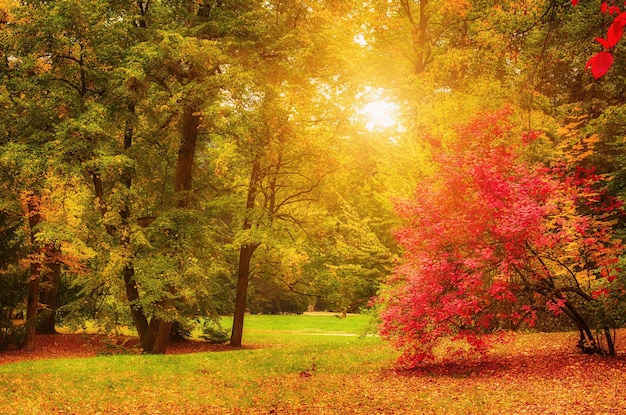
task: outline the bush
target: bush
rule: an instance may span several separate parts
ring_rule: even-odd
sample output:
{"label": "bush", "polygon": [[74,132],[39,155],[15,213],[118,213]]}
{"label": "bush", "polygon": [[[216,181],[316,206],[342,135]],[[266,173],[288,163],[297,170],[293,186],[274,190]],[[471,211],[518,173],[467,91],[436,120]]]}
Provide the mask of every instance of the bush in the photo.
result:
{"label": "bush", "polygon": [[22,347],[25,341],[26,337],[26,326],[25,324],[14,326],[11,320],[2,320],[0,323],[0,351],[6,350],[10,348],[18,348]]}
{"label": "bush", "polygon": [[24,320],[23,311],[19,311],[24,307],[27,292],[26,275],[11,268],[9,271],[0,272],[0,351],[15,347],[18,348],[22,346],[25,340],[26,332],[26,328],[25,324],[16,325],[13,320]]}
{"label": "bush", "polygon": [[222,344],[228,341],[230,337],[230,333],[227,329],[223,328],[218,320],[208,319],[203,321],[202,328],[202,334],[199,336],[203,339],[213,344]]}

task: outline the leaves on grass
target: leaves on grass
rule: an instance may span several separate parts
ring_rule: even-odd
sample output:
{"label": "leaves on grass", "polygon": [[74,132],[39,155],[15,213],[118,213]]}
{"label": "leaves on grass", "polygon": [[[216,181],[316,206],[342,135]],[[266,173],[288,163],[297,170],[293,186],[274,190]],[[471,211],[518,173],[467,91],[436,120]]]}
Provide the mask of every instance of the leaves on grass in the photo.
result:
{"label": "leaves on grass", "polygon": [[[56,414],[223,414],[450,414],[595,414],[626,413],[626,362],[623,349],[619,350],[617,359],[582,355],[575,351],[576,335],[572,333],[518,335],[515,340],[497,346],[482,360],[459,360],[420,366],[419,370],[397,370],[391,362],[383,369],[362,364],[349,370],[321,353],[312,360],[311,347],[278,346],[261,350],[240,350],[220,355],[228,359],[216,361],[211,354],[203,354],[171,357],[179,367],[191,362],[188,370],[174,375],[169,373],[162,357],[122,357],[128,365],[116,370],[107,370],[118,358],[101,358],[93,361],[85,360],[80,367],[84,374],[61,370],[52,363],[37,366],[36,373],[21,368],[13,372],[6,365],[0,375],[0,406],[3,414],[37,413]],[[85,358],[84,344],[90,339],[94,355],[97,351],[95,338],[63,336],[56,339],[58,347],[64,339],[79,341],[68,348]],[[260,370],[258,352],[276,359],[280,372],[265,373]],[[340,360],[348,361],[354,353],[372,354],[372,342],[340,351],[347,354]],[[230,365],[244,358],[252,360],[249,373],[235,375]],[[286,362],[280,367],[281,348],[289,348],[289,356],[299,356],[299,367]],[[315,376],[301,377],[300,370],[315,371]],[[182,347],[188,351],[198,344],[193,343]]]}
{"label": "leaves on grass", "polygon": [[[97,334],[54,334],[50,335],[36,335],[35,349],[29,351],[24,349],[13,349],[0,353],[0,365],[3,364],[42,359],[67,358],[80,358],[93,357],[101,355],[126,354],[137,354],[142,351],[138,348],[138,339],[134,337],[122,336],[109,336]],[[167,354],[181,354],[214,351],[231,350],[228,345],[217,345],[202,341],[186,340],[177,340],[169,343]]]}

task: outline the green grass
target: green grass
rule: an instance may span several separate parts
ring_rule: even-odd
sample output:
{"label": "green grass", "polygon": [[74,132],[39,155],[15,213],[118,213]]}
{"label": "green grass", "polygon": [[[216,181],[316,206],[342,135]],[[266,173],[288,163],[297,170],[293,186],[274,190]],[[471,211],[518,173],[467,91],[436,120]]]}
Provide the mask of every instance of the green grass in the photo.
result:
{"label": "green grass", "polygon": [[369,316],[353,316],[340,320],[332,316],[248,316],[244,340],[249,348],[218,352],[165,356],[121,355],[79,359],[53,359],[0,365],[0,414],[242,414],[294,413],[317,414],[523,414],[626,413],[626,362],[623,358],[607,359],[579,355],[573,352],[576,336],[572,334],[523,334],[510,344],[498,346],[487,361],[476,364],[461,362],[456,366],[436,365],[417,372],[405,372],[393,370],[397,353],[376,336],[359,336],[370,323]]}
{"label": "green grass", "polygon": [[274,386],[286,381],[299,383],[304,379],[301,373],[311,369],[315,364],[315,375],[320,376],[353,373],[374,373],[393,361],[393,352],[377,338],[363,336],[372,319],[365,315],[351,315],[344,319],[328,316],[254,316],[247,316],[243,343],[251,347],[238,350],[197,354],[156,356],[140,355],[106,356],[86,359],[56,359],[24,362],[0,366],[0,414],[87,413],[154,413],[223,413],[240,408],[269,407],[275,404],[300,405],[297,387],[275,390]]}
{"label": "green grass", "polygon": [[[293,315],[249,315],[245,317],[245,333],[249,336],[253,338],[260,332],[272,332],[281,336],[291,334],[348,335],[362,335],[372,334],[375,330],[375,323],[373,315],[363,314],[351,314],[344,318],[339,318],[334,314],[312,313],[313,314]],[[232,317],[222,317],[222,326],[230,328],[232,324]]]}

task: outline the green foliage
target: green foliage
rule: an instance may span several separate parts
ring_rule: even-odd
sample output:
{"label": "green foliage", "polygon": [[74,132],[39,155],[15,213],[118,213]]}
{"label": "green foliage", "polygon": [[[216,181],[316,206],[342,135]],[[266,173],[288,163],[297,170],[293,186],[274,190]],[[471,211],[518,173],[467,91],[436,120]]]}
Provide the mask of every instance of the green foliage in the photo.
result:
{"label": "green foliage", "polygon": [[[137,257],[134,262],[137,282],[141,287],[144,293],[140,304],[149,315],[155,315],[167,319],[177,319],[179,314],[187,318],[191,317],[215,315],[220,302],[215,295],[220,293],[219,279],[226,271],[219,249],[213,238],[215,229],[202,213],[189,210],[174,209],[163,213],[141,233],[141,239],[137,238]],[[164,300],[173,304],[176,311],[161,309],[159,305]]]}
{"label": "green foliage", "polygon": [[26,296],[27,287],[24,281],[25,279],[23,275],[17,274],[18,279],[11,281],[10,276],[3,272],[0,275],[0,288],[3,294],[0,300],[0,352],[9,348],[18,348],[22,346],[26,338],[26,326],[23,322],[24,311],[23,310],[23,302]]}
{"label": "green foliage", "polygon": [[252,280],[249,290],[248,306],[251,313],[256,314],[301,314],[306,311],[311,299],[307,296],[290,291],[289,287],[285,282],[280,280],[281,276],[269,275],[264,275]]}
{"label": "green foliage", "polygon": [[341,312],[357,312],[366,307],[377,292],[381,282],[390,272],[393,260],[393,256],[389,247],[384,245],[370,227],[371,218],[362,218],[357,211],[345,202],[339,213],[325,224],[324,233],[312,247],[310,263],[307,270],[314,275],[314,292],[319,298],[318,308]]}
{"label": "green foliage", "polygon": [[0,323],[0,352],[10,348],[20,348],[24,343],[26,339],[26,325],[14,325],[12,321],[3,319]]}
{"label": "green foliage", "polygon": [[10,313],[22,310],[25,303],[27,288],[27,276],[24,270],[20,270],[14,266],[11,266],[4,269],[0,269],[0,321],[4,322]]}
{"label": "green foliage", "polygon": [[[123,274],[130,269],[140,297],[131,304],[147,316],[176,321],[232,311],[233,270],[239,246],[253,243],[263,246],[253,264],[253,278],[250,307],[266,311],[303,311],[312,297],[311,282],[319,277],[309,266],[311,249],[293,244],[313,245],[306,237],[323,208],[328,179],[338,168],[337,140],[349,134],[347,108],[334,98],[349,96],[345,75],[356,70],[341,57],[347,48],[357,54],[352,32],[359,29],[346,21],[347,6],[236,2],[191,5],[183,2],[110,2],[65,0],[17,4],[2,38],[10,48],[3,55],[1,103],[7,107],[0,120],[4,129],[0,160],[12,176],[10,193],[16,201],[22,191],[46,189],[50,214],[38,229],[37,243],[53,243],[74,259],[73,269],[66,269],[61,290],[66,299],[59,314],[69,323],[92,318],[109,329],[129,320]],[[179,151],[187,139],[185,117],[190,111],[199,121],[191,184],[181,191],[176,182]],[[331,277],[354,285],[361,304],[374,292],[376,282],[363,253],[359,265],[345,270],[333,269]],[[256,191],[254,203],[246,207],[246,192],[251,185]],[[254,164],[259,165],[259,176],[249,181]],[[335,30],[338,20],[350,31]],[[378,236],[385,234],[384,227],[375,226]],[[305,293],[294,293],[305,284]]]}
{"label": "green foliage", "polygon": [[0,351],[10,347],[18,347],[22,345],[25,339],[25,328],[17,318],[19,313],[23,314],[27,291],[27,276],[25,270],[19,268],[18,261],[24,254],[20,235],[17,231],[21,225],[20,220],[8,211],[0,209]]}
{"label": "green foliage", "polygon": [[219,320],[211,319],[205,319],[202,324],[200,338],[213,344],[221,344],[225,343],[229,340],[230,336],[230,332],[226,329],[222,327]]}
{"label": "green foliage", "polygon": [[600,173],[610,174],[613,177],[609,184],[609,188],[612,194],[617,195],[623,198],[626,196],[626,161],[624,147],[625,146],[623,138],[626,133],[624,126],[626,122],[626,112],[623,105],[607,105],[596,119],[590,120],[583,130],[585,134],[597,134],[599,140],[592,149],[593,153],[589,157],[587,162],[595,166]]}
{"label": "green foliage", "polygon": [[592,286],[594,299],[586,307],[585,312],[589,314],[592,327],[597,330],[609,329],[614,330],[618,328],[626,327],[626,275],[623,271],[626,264],[626,258],[622,257],[619,262],[620,272],[613,281],[602,280],[593,282]]}

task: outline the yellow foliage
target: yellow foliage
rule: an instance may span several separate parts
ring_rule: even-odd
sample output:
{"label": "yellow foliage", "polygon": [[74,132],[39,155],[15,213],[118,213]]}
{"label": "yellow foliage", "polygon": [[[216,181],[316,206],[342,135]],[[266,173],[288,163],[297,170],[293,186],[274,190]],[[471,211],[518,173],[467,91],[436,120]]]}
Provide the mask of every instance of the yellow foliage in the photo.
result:
{"label": "yellow foliage", "polygon": [[470,1],[464,0],[458,0],[453,2],[443,2],[442,7],[442,13],[445,15],[453,15],[462,18],[466,17],[467,13],[471,10],[472,6]]}
{"label": "yellow foliage", "polygon": [[5,24],[14,21],[14,16],[11,11],[18,6],[18,2],[15,0],[0,0],[0,24]]}
{"label": "yellow foliage", "polygon": [[572,116],[570,119],[571,121],[558,129],[558,134],[561,138],[561,142],[557,150],[561,158],[565,160],[568,164],[577,164],[594,154],[595,145],[600,142],[600,138],[596,133],[585,137],[580,137],[580,128],[584,125],[587,120],[585,116]]}

